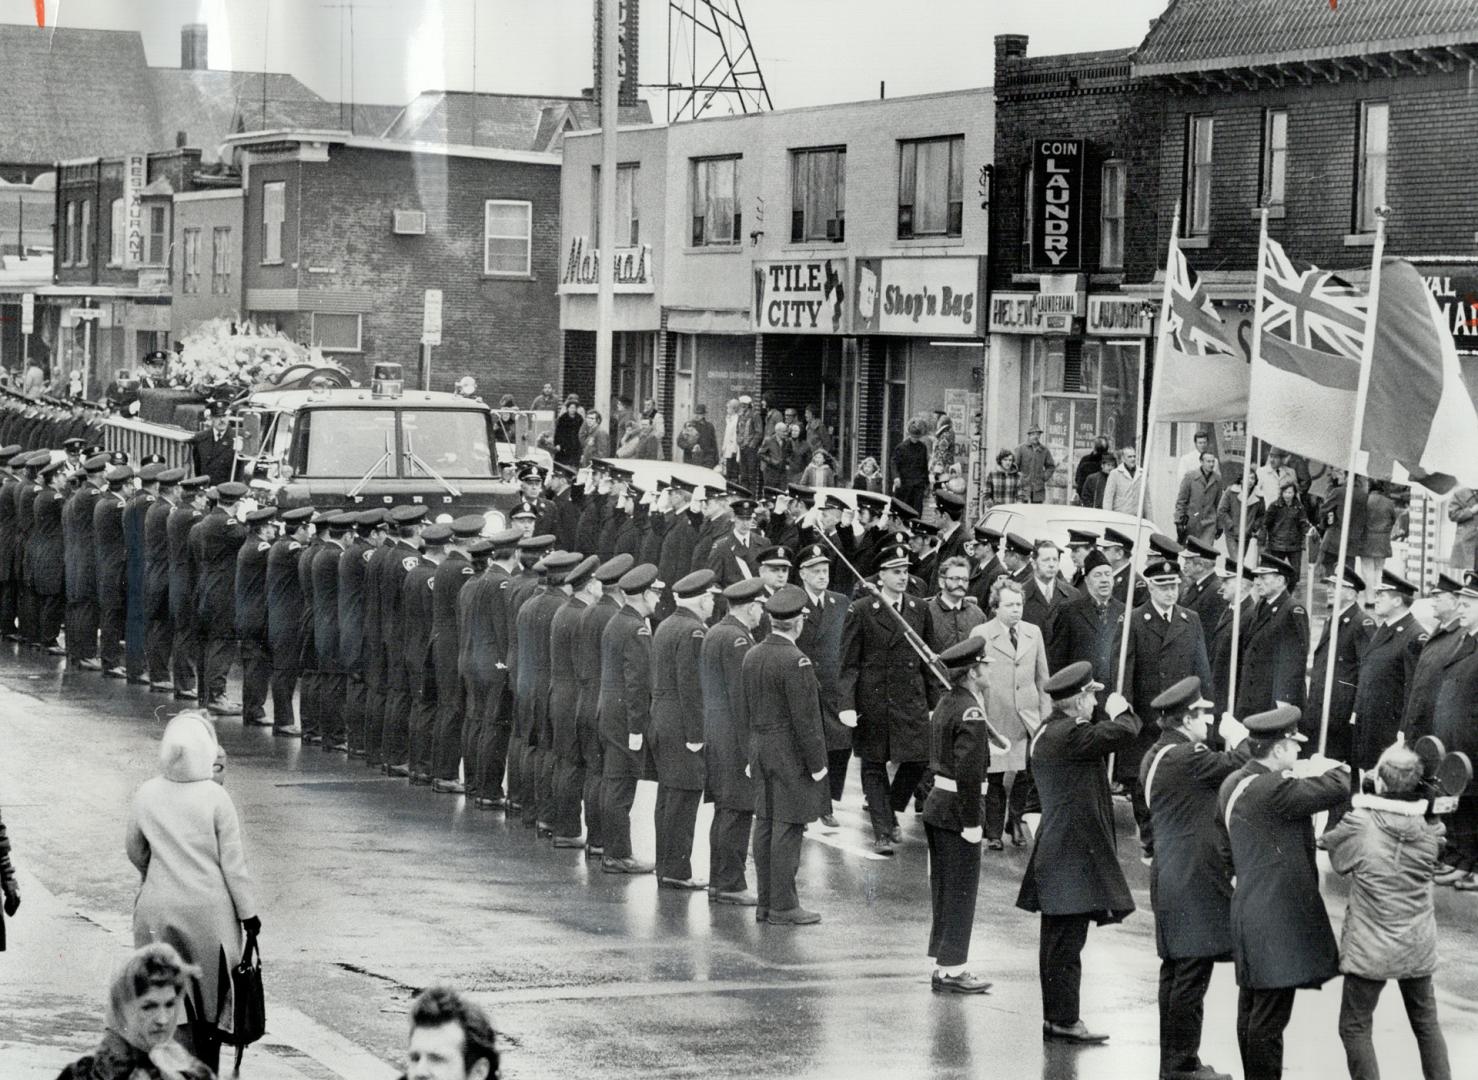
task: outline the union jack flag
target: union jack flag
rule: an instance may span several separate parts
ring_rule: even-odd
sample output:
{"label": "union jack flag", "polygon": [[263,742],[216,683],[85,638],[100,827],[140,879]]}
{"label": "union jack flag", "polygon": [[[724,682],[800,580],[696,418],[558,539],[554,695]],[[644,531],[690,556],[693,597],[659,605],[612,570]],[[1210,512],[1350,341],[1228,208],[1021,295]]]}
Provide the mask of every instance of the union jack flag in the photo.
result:
{"label": "union jack flag", "polygon": [[1171,347],[1184,354],[1194,356],[1213,354],[1235,355],[1237,351],[1230,343],[1228,329],[1218,314],[1206,290],[1190,269],[1178,245],[1172,240],[1166,269],[1170,279],[1170,302],[1165,324]]}
{"label": "union jack flag", "polygon": [[1276,241],[1268,239],[1263,249],[1264,298],[1263,331],[1300,347],[1357,360],[1361,358],[1369,307],[1367,296],[1333,273],[1290,258]]}

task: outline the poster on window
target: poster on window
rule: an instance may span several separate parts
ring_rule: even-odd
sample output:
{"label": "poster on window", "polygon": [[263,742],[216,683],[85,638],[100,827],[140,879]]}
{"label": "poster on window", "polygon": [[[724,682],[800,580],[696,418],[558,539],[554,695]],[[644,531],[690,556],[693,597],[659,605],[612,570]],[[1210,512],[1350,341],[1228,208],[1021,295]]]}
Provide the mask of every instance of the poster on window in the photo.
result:
{"label": "poster on window", "polygon": [[756,333],[812,334],[845,334],[849,332],[845,259],[810,259],[793,261],[766,261],[753,263],[752,327]]}
{"label": "poster on window", "polygon": [[900,334],[935,337],[984,337],[981,302],[981,260],[977,257],[904,257],[900,258],[864,258],[856,260],[853,333],[860,334]]}
{"label": "poster on window", "polygon": [[1034,269],[1055,271],[1079,269],[1081,263],[1081,248],[1085,163],[1085,145],[1082,139],[1041,138],[1034,141],[1032,163],[1032,226],[1030,264]]}

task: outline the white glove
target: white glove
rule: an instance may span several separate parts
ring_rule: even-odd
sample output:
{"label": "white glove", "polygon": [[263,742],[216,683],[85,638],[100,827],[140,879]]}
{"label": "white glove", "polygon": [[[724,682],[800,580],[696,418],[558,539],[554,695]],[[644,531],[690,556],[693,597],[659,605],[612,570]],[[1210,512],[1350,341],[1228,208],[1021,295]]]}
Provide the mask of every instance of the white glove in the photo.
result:
{"label": "white glove", "polygon": [[632,752],[637,752],[641,750],[643,745],[643,735],[640,733],[628,734],[628,749]]}
{"label": "white glove", "polygon": [[1249,735],[1248,729],[1231,714],[1230,710],[1223,713],[1217,729],[1219,735],[1228,747],[1234,747],[1240,745]]}
{"label": "white glove", "polygon": [[1130,710],[1129,702],[1119,692],[1115,691],[1109,693],[1105,703],[1105,711],[1111,720]]}
{"label": "white glove", "polygon": [[842,725],[848,728],[855,728],[858,722],[857,711],[849,709],[840,711],[838,719]]}
{"label": "white glove", "polygon": [[810,774],[813,781],[819,781],[826,777],[828,770],[824,766],[821,770]]}
{"label": "white glove", "polygon": [[747,779],[751,777],[751,770],[750,766],[747,762],[744,767],[744,773]]}
{"label": "white glove", "polygon": [[506,663],[498,662],[495,665],[496,670],[504,671],[508,670]]}
{"label": "white glove", "polygon": [[695,753],[701,751],[704,744],[701,742],[688,742],[684,744],[688,750]]}
{"label": "white glove", "polygon": [[669,490],[665,489],[655,498],[654,509],[660,513],[664,513],[671,508],[671,495]]}
{"label": "white glove", "polygon": [[978,845],[983,840],[983,829],[980,825],[962,830],[961,836],[964,841],[973,845]]}
{"label": "white glove", "polygon": [[611,492],[613,485],[610,477],[603,477],[600,481],[597,487],[597,492],[602,495],[606,495]]}

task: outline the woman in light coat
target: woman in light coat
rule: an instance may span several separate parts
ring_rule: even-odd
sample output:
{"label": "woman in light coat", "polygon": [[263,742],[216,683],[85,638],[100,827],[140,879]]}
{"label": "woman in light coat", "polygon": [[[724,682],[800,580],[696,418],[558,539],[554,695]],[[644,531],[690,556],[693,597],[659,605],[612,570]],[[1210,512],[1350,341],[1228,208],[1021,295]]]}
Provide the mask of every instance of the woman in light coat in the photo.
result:
{"label": "woman in light coat", "polygon": [[1012,744],[1009,753],[992,749],[985,800],[984,833],[989,850],[1001,850],[1003,825],[1008,826],[1015,846],[1024,846],[1025,832],[1021,822],[1028,790],[1027,753],[1029,739],[1051,711],[1051,701],[1042,689],[1049,676],[1046,651],[1040,629],[1023,619],[1025,597],[1022,584],[1005,574],[992,582],[989,605],[995,617],[972,629],[970,634],[983,637],[987,644],[984,656],[990,660],[986,715],[993,727]]}
{"label": "woman in light coat", "polygon": [[[222,958],[228,971],[241,961],[243,925],[253,934],[260,927],[253,884],[247,868],[238,818],[232,801],[222,786],[213,782],[220,753],[213,727],[201,712],[178,714],[165,729],[160,748],[161,775],[146,781],[134,795],[126,836],[127,855],[143,877],[133,916],[134,945],[164,942],[178,950],[185,962],[201,969],[200,978],[189,1001],[193,1053],[214,1071],[219,1067],[218,1023],[229,1027],[233,1011],[228,984],[220,986]],[[218,1014],[218,995],[222,992],[227,999]]]}

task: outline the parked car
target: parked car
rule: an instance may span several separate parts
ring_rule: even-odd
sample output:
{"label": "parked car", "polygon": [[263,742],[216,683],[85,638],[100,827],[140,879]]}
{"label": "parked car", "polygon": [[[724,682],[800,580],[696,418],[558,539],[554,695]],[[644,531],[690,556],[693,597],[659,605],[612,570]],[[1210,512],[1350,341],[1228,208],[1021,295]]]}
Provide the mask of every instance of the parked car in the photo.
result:
{"label": "parked car", "polygon": [[1049,539],[1064,547],[1069,537],[1069,529],[1087,530],[1102,535],[1105,527],[1111,527],[1131,537],[1143,535],[1136,551],[1146,552],[1149,535],[1159,530],[1153,521],[1120,512],[1089,507],[1050,503],[1032,504],[1010,503],[993,506],[981,517],[980,524],[1006,532],[1015,533],[1029,541]]}

